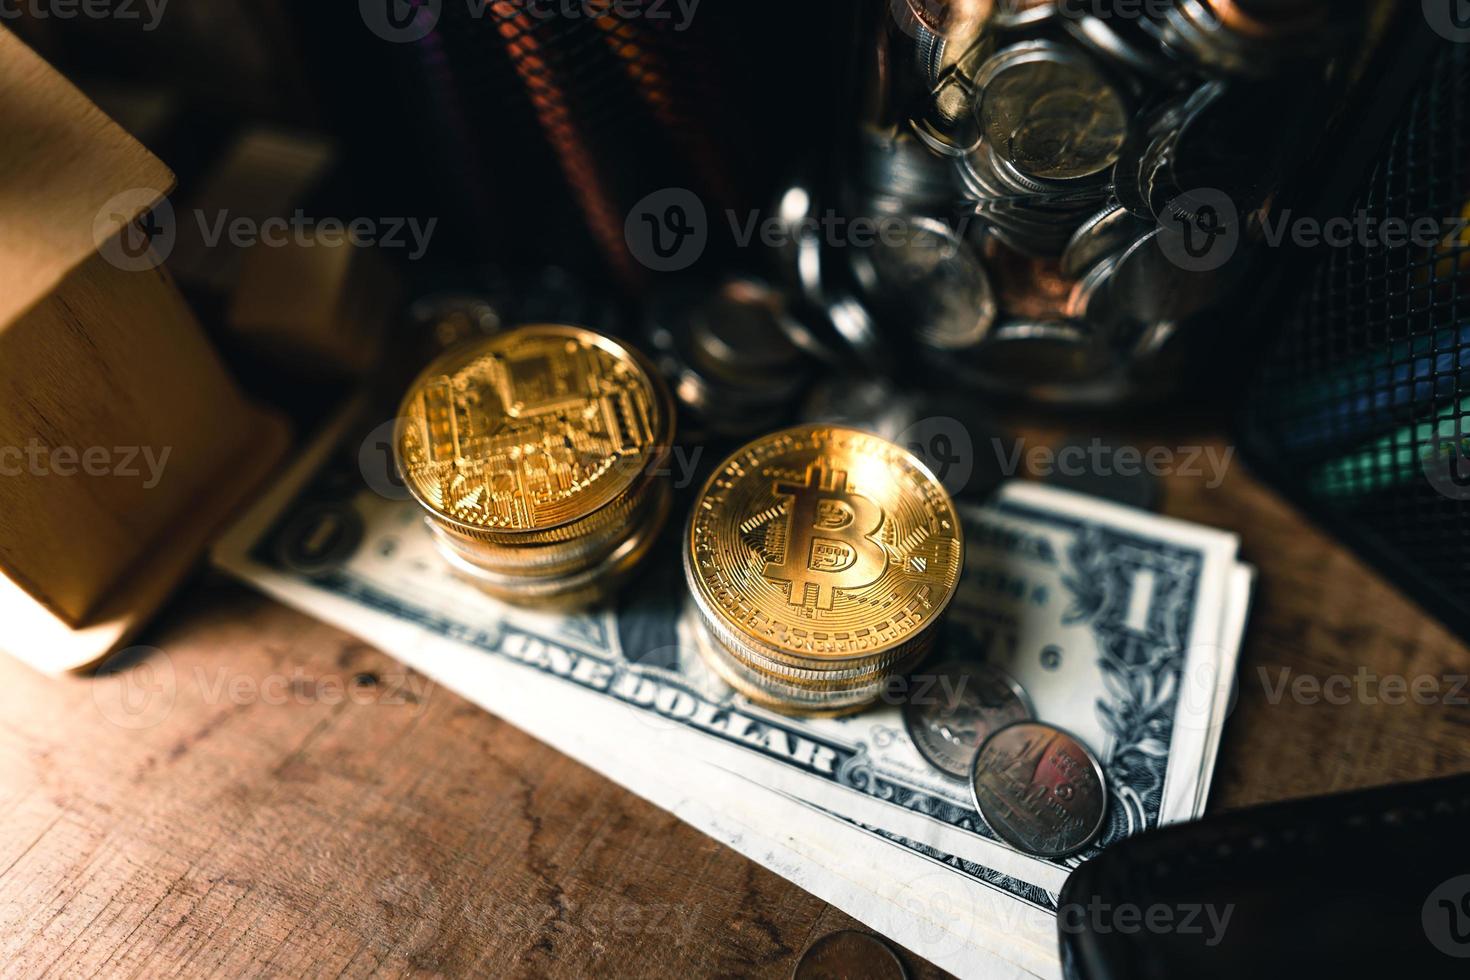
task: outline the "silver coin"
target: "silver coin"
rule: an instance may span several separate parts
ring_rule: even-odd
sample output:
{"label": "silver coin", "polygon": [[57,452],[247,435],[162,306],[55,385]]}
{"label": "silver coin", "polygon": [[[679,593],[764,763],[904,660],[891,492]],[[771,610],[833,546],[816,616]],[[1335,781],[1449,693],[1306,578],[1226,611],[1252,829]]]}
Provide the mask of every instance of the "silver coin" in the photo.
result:
{"label": "silver coin", "polygon": [[948,776],[963,780],[969,775],[976,751],[991,733],[1019,721],[1030,720],[1034,715],[1024,690],[1002,670],[984,662],[949,661],[911,675],[903,709],[904,721],[911,739],[925,760]]}
{"label": "silver coin", "polygon": [[806,383],[808,361],[791,343],[779,322],[787,315],[779,295],[759,281],[735,278],[715,288],[688,286],[669,288],[656,295],[646,311],[645,333],[648,351],[681,406],[705,430],[723,435],[742,435],[769,428],[772,423],[779,423]]}
{"label": "silver coin", "polygon": [[1179,67],[1163,54],[1156,42],[1135,27],[1130,29],[1130,19],[1113,16],[1114,12],[1108,9],[1103,17],[1088,13],[1063,15],[1063,25],[1068,34],[1100,56],[1139,74],[1155,79],[1168,79],[1176,73]]}
{"label": "silver coin", "polygon": [[1222,298],[1237,278],[1242,262],[1226,260],[1220,267],[1194,270],[1183,268],[1172,260],[1160,242],[1165,230],[1157,227],[1142,235],[1120,255],[1108,286],[1109,300],[1117,311],[1142,324],[1185,319],[1211,307]]}
{"label": "silver coin", "polygon": [[1025,41],[998,52],[982,66],[975,82],[977,119],[985,139],[1021,171],[1033,177],[1057,180],[1079,179],[1101,173],[1114,164],[1128,132],[1129,111],[1124,96],[1085,55],[1049,41]]}
{"label": "silver coin", "polygon": [[783,298],[765,282],[747,278],[732,278],[722,283],[691,315],[694,358],[701,367],[736,382],[747,382],[754,375],[800,371],[804,361],[802,354],[789,340],[789,332],[780,322],[787,315]]}
{"label": "silver coin", "polygon": [[1051,725],[1024,720],[992,733],[977,751],[970,773],[975,806],[993,832],[1006,843],[1025,853],[1041,858],[1060,858],[1075,853],[1091,842],[1101,830],[1105,819],[1108,795],[1103,769],[1094,754],[1075,737]]}
{"label": "silver coin", "polygon": [[920,343],[938,350],[964,349],[981,341],[997,320],[998,308],[991,282],[983,263],[971,244],[944,222],[934,219],[911,217],[903,223],[902,233],[876,242],[871,248],[850,250],[854,275],[861,288],[881,305],[902,312]]}
{"label": "silver coin", "polygon": [[945,206],[958,192],[951,170],[946,161],[931,152],[914,137],[884,135],[865,129],[859,142],[856,176],[866,197],[892,200],[902,203],[904,212]]}
{"label": "silver coin", "polygon": [[1127,247],[1146,229],[1131,212],[1120,204],[1111,204],[1085,221],[1076,229],[1061,256],[1061,273],[1068,278],[1079,278],[1102,259]]}
{"label": "silver coin", "polygon": [[1149,190],[1151,209],[1162,220],[1169,202],[1208,187],[1231,197],[1241,215],[1255,210],[1268,198],[1288,167],[1288,148],[1295,142],[1293,134],[1300,118],[1300,100],[1283,95],[1275,100],[1272,113],[1261,113],[1254,90],[1246,86],[1209,82],[1196,89],[1180,107],[1177,126],[1165,157],[1151,179]]}
{"label": "silver coin", "polygon": [[839,250],[827,247],[808,221],[818,213],[818,205],[807,186],[795,183],[782,194],[778,207],[780,219],[794,237],[794,242],[780,252],[779,260],[784,263],[795,289],[787,315],[777,322],[796,348],[827,364],[837,366],[860,365],[871,370],[881,370],[891,358],[878,327],[870,312],[852,293],[853,286],[844,262],[836,261],[832,253]]}
{"label": "silver coin", "polygon": [[1036,28],[1060,18],[1060,10],[1055,2],[1041,2],[1041,0],[1011,0],[1011,2],[998,4],[993,16],[996,29],[1002,31],[1010,31]]}
{"label": "silver coin", "polygon": [[776,265],[789,285],[805,291],[807,285],[803,280],[801,244],[814,236],[818,206],[814,180],[802,173],[784,185],[774,200],[771,210],[778,234],[774,237],[777,245],[773,249]]}
{"label": "silver coin", "polygon": [[957,157],[973,151],[981,141],[979,128],[971,108],[972,98],[970,84],[956,72],[950,71],[937,85],[923,113],[910,121],[910,129],[920,142],[931,152],[941,157]]}
{"label": "silver coin", "polygon": [[1118,257],[1114,255],[1105,257],[1090,268],[1075,285],[1069,295],[1065,309],[1067,316],[1079,320],[1087,320],[1095,324],[1107,324],[1112,321],[1111,310],[1107,309],[1108,290],[1118,267]]}
{"label": "silver coin", "polygon": [[[1334,5],[1323,2],[1287,4],[1257,5],[1249,12],[1237,8],[1230,17],[1221,17],[1213,0],[1174,0],[1162,18],[1147,18],[1140,23],[1168,49],[1216,71],[1260,77],[1268,76],[1286,67],[1321,58],[1353,34],[1365,5]],[[1342,15],[1341,7],[1350,8]]]}
{"label": "silver coin", "polygon": [[1187,97],[1164,103],[1142,118],[1141,123],[1133,126],[1120,150],[1113,172],[1112,185],[1114,195],[1125,208],[1137,217],[1151,221],[1155,218],[1146,181],[1147,171],[1154,169],[1165,145],[1178,130],[1183,119]]}

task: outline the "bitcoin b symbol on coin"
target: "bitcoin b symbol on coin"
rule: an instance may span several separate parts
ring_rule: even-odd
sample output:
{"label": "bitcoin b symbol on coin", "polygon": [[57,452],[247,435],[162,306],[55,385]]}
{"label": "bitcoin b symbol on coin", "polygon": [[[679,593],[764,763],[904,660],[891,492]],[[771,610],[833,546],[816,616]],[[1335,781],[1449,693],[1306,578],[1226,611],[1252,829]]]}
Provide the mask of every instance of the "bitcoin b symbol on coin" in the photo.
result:
{"label": "bitcoin b symbol on coin", "polygon": [[874,584],[886,569],[888,561],[885,549],[870,537],[881,527],[884,517],[882,509],[869,498],[849,491],[846,473],[814,465],[808,468],[804,484],[777,482],[773,492],[789,500],[787,543],[782,561],[766,563],[763,574],[769,579],[789,585],[788,601],[793,605],[806,605],[809,588],[815,587],[815,604],[818,609],[832,609],[835,589],[856,590]]}

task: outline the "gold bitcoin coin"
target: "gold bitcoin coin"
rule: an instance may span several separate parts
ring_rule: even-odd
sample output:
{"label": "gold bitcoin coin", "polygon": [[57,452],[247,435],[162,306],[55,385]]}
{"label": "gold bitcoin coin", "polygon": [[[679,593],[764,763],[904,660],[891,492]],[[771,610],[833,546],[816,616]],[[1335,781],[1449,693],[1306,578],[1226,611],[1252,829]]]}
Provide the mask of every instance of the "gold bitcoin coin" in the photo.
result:
{"label": "gold bitcoin coin", "polygon": [[651,481],[652,491],[639,495],[644,498],[620,523],[606,525],[577,539],[541,544],[502,546],[483,540],[460,535],[432,521],[426,521],[437,546],[444,552],[451,553],[494,574],[515,575],[531,578],[550,578],[562,576],[594,565],[618,547],[630,534],[630,528],[643,526],[666,501],[668,494],[667,481]]}
{"label": "gold bitcoin coin", "polygon": [[507,545],[570,541],[625,520],[645,500],[654,473],[667,456],[673,433],[673,406],[667,390],[639,353],[593,331],[569,325],[531,325],[507,332],[445,354],[417,379],[401,406],[394,444],[408,489],[434,520],[461,536]]}
{"label": "gold bitcoin coin", "polygon": [[685,565],[692,594],[716,635],[729,634],[728,651],[737,658],[745,646],[772,660],[808,669],[871,662],[915,647],[949,602],[957,585],[962,559],[962,532],[953,503],[939,481],[907,451],[869,433],[818,424],[793,428],[753,441],[720,465],[700,492],[690,521]]}
{"label": "gold bitcoin coin", "polygon": [[543,610],[570,611],[606,601],[624,584],[656,543],[671,508],[672,492],[666,483],[660,483],[654,495],[653,508],[641,522],[629,529],[628,535],[610,552],[591,565],[558,577],[544,577],[495,573],[453,551],[440,550],[452,573],[489,595],[504,602]]}

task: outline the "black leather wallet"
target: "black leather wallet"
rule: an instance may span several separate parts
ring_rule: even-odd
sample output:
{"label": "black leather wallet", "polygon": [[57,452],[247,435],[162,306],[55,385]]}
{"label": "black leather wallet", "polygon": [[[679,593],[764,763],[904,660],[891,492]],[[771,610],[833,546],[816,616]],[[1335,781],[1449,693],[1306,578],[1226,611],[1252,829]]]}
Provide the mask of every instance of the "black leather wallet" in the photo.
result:
{"label": "black leather wallet", "polygon": [[1057,919],[1062,959],[1067,980],[1139,980],[1228,977],[1237,980],[1366,977],[1418,980],[1425,977],[1470,978],[1470,775],[1235,811],[1145,833],[1111,847],[1072,873],[1061,894]]}

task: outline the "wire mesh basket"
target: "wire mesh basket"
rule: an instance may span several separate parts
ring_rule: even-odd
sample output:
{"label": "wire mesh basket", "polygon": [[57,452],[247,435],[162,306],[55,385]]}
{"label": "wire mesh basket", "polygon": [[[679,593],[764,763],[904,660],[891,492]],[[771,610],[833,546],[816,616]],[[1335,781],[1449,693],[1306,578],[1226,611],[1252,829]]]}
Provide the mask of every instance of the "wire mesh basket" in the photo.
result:
{"label": "wire mesh basket", "polygon": [[1367,179],[1346,212],[1353,230],[1339,226],[1339,246],[1319,248],[1283,308],[1284,315],[1243,404],[1244,434],[1256,463],[1313,512],[1399,579],[1421,601],[1464,631],[1470,628],[1470,220],[1470,45],[1440,42]]}

